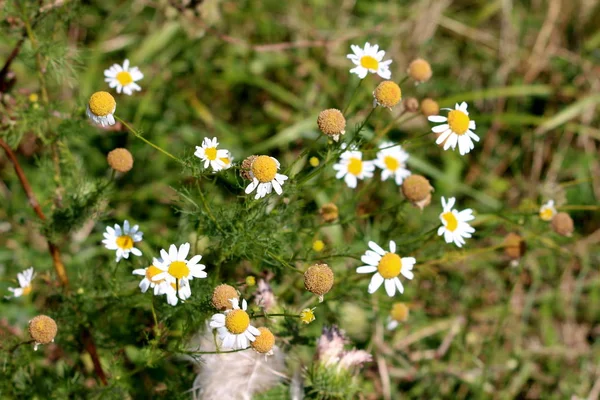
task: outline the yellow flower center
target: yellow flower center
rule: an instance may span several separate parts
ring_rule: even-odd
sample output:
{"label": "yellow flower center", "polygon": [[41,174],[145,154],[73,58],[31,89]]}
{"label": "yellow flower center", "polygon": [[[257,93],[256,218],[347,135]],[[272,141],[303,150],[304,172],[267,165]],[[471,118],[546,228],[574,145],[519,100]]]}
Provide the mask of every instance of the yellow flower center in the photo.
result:
{"label": "yellow flower center", "polygon": [[353,175],[357,176],[361,173],[362,169],[362,160],[357,158],[352,157],[354,158],[351,158],[348,164],[348,172]]}
{"label": "yellow flower center", "polygon": [[150,265],[146,270],[146,275],[145,275],[148,280],[152,282],[158,283],[157,281],[153,281],[153,277],[160,273],[164,272],[152,264],[151,266]]}
{"label": "yellow flower center", "polygon": [[127,250],[133,248],[134,242],[132,238],[128,235],[124,235],[117,237],[116,242],[117,246],[122,249]]}
{"label": "yellow flower center", "polygon": [[405,303],[395,303],[390,313],[392,319],[398,322],[402,322],[407,320],[409,312],[409,310]]}
{"label": "yellow flower center", "polygon": [[120,71],[116,76],[116,78],[122,86],[125,86],[133,82],[133,79],[130,73],[125,71]]}
{"label": "yellow flower center", "polygon": [[379,63],[376,59],[371,56],[363,56],[360,61],[361,66],[367,69],[372,70],[377,70],[378,68]]}
{"label": "yellow flower center", "polygon": [[394,171],[399,168],[400,164],[397,159],[391,156],[385,156],[384,161],[386,168],[392,171]]}
{"label": "yellow flower center", "polygon": [[190,272],[190,271],[186,263],[187,262],[179,261],[174,261],[169,265],[168,272],[169,274],[177,279],[181,279],[188,276]]}
{"label": "yellow flower center", "polygon": [[204,150],[205,152],[206,157],[211,161],[216,159],[217,157],[217,149],[214,147],[210,147],[212,148],[207,148]]}
{"label": "yellow flower center", "polygon": [[401,258],[397,254],[388,252],[381,259],[378,265],[378,272],[386,279],[391,279],[398,276],[401,270],[402,264]]}
{"label": "yellow flower center", "polygon": [[225,162],[225,165],[229,165],[231,162],[229,158],[227,157],[223,157],[225,158],[220,158],[220,162],[221,160],[224,164]]}
{"label": "yellow flower center", "polygon": [[236,309],[229,312],[226,316],[225,325],[228,331],[234,334],[241,334],[246,331],[250,323],[250,319],[247,313],[243,310],[239,309]]}
{"label": "yellow flower center", "polygon": [[252,164],[251,168],[254,175],[259,181],[263,183],[270,182],[275,178],[277,171],[277,164],[272,158],[268,156],[263,155],[257,157]]}
{"label": "yellow flower center", "polygon": [[300,318],[301,320],[304,324],[308,324],[315,320],[314,312],[313,309],[308,308],[303,310],[300,314]]}
{"label": "yellow flower center", "polygon": [[395,82],[389,81],[384,81],[379,84],[376,88],[373,94],[378,104],[382,105],[382,106],[391,108],[399,103],[402,97],[400,88]]}
{"label": "yellow flower center", "polygon": [[104,91],[100,91],[93,94],[90,98],[89,103],[89,107],[92,113],[97,116],[106,116],[114,111],[116,106],[116,102],[113,96],[109,93]]}
{"label": "yellow flower center", "polygon": [[23,288],[22,289],[22,293],[23,295],[27,295],[31,293],[32,289],[32,287],[33,286],[29,285]]}
{"label": "yellow flower center", "polygon": [[543,208],[540,212],[540,218],[545,221],[550,221],[553,217],[553,210],[549,207],[545,208]]}
{"label": "yellow flower center", "polygon": [[455,216],[452,212],[447,212],[443,214],[442,213],[442,217],[446,223],[446,229],[452,232],[457,229],[458,225],[458,221]]}
{"label": "yellow flower center", "polygon": [[463,135],[468,129],[470,120],[468,116],[464,112],[457,110],[453,110],[449,112],[448,119],[448,123],[450,127],[453,132],[459,135]]}

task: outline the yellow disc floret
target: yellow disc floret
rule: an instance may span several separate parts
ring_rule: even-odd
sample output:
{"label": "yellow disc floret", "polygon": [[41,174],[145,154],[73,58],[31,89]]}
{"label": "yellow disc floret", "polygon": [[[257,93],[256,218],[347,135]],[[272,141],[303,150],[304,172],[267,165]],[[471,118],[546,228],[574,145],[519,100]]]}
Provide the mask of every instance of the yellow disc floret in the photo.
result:
{"label": "yellow disc floret", "polygon": [[453,110],[449,112],[448,119],[448,123],[452,131],[457,134],[460,135],[464,135],[469,128],[470,118],[463,112],[459,110]]}
{"label": "yellow disc floret", "polygon": [[411,78],[417,82],[422,83],[427,81],[431,78],[432,74],[432,70],[430,64],[426,60],[422,59],[414,59],[410,64],[408,69],[408,73]]}
{"label": "yellow disc floret", "polygon": [[225,284],[221,284],[214,289],[211,302],[214,307],[219,310],[224,311],[222,310],[232,309],[232,304],[230,300],[240,298],[235,288],[229,285]]}
{"label": "yellow disc floret", "polygon": [[31,284],[27,286],[22,288],[22,295],[25,295],[23,296],[30,294],[32,290],[32,286]]}
{"label": "yellow disc floret", "polygon": [[400,165],[400,164],[396,158],[388,155],[384,157],[384,163],[387,169],[389,169],[391,171],[396,171]]}
{"label": "yellow disc floret", "polygon": [[57,333],[57,324],[52,318],[45,315],[40,315],[33,318],[29,323],[29,331],[30,335],[35,342],[39,344],[46,344],[51,343],[54,339]]}
{"label": "yellow disc floret", "polygon": [[250,319],[248,314],[244,310],[236,309],[231,311],[226,314],[225,325],[228,331],[234,334],[241,334],[246,331],[250,323]]}
{"label": "yellow disc floret", "polygon": [[549,221],[553,218],[555,213],[553,208],[551,207],[543,207],[541,211],[540,212],[540,218],[544,221]]}
{"label": "yellow disc floret", "polygon": [[311,322],[315,320],[314,309],[316,308],[307,308],[302,310],[299,316],[302,323],[306,324],[310,324]]}
{"label": "yellow disc floret", "polygon": [[92,113],[97,116],[102,117],[106,116],[114,112],[116,106],[116,102],[114,98],[110,93],[104,91],[100,91],[95,93],[90,97],[89,104],[89,108]]}
{"label": "yellow disc floret", "polygon": [[321,111],[318,116],[317,123],[320,130],[325,134],[331,136],[342,134],[345,132],[346,122],[345,118],[341,111],[337,109],[332,108]]}
{"label": "yellow disc floret", "polygon": [[259,181],[263,183],[270,182],[275,178],[277,171],[277,165],[273,158],[265,155],[261,155],[254,160],[252,164],[251,170],[253,174]]}
{"label": "yellow disc floret", "polygon": [[316,264],[308,268],[308,269],[304,274],[304,282],[306,290],[319,296],[322,296],[330,291],[334,282],[334,274],[330,267],[326,264]]}
{"label": "yellow disc floret", "polygon": [[117,73],[116,78],[122,86],[125,86],[133,82],[133,80],[132,76],[129,72],[125,71],[120,71],[122,72]]}
{"label": "yellow disc floret", "polygon": [[116,238],[116,242],[117,246],[121,249],[128,250],[132,248],[133,248],[134,242],[132,238],[128,235],[122,235]]}
{"label": "yellow disc floret", "polygon": [[212,161],[216,159],[217,157],[217,148],[213,147],[208,148],[204,149],[204,152],[207,158]]}
{"label": "yellow disc floret", "polygon": [[395,303],[393,306],[391,312],[390,310],[390,315],[392,319],[398,322],[403,322],[407,320],[409,315],[409,310],[408,306],[404,303]]}
{"label": "yellow disc floret", "polygon": [[256,339],[251,343],[251,347],[256,351],[263,354],[269,353],[272,349],[275,343],[275,337],[269,329],[265,327],[259,327],[260,335],[256,336]]}
{"label": "yellow disc floret", "polygon": [[442,218],[446,223],[445,227],[447,230],[452,232],[456,230],[458,226],[458,221],[454,213],[450,212],[447,212],[442,214]]}
{"label": "yellow disc floret", "polygon": [[379,63],[375,58],[371,56],[366,55],[362,57],[361,56],[360,62],[361,66],[367,69],[372,70],[377,70],[379,67]]}
{"label": "yellow disc floret", "polygon": [[401,98],[401,89],[395,82],[391,81],[383,81],[378,85],[373,93],[376,103],[384,107],[390,108],[396,105],[400,102]]}
{"label": "yellow disc floret", "polygon": [[347,169],[350,174],[357,176],[359,176],[362,170],[363,166],[362,160],[354,157],[351,157],[348,164]]}
{"label": "yellow disc floret", "polygon": [[107,161],[110,167],[115,170],[119,172],[127,172],[132,169],[134,160],[131,153],[127,149],[123,148],[117,148],[108,153],[107,157]]}
{"label": "yellow disc floret", "polygon": [[154,265],[150,265],[146,270],[145,275],[148,280],[152,282],[158,283],[158,282],[153,280],[154,276],[155,276],[158,274],[164,272],[161,270]]}
{"label": "yellow disc floret", "polygon": [[175,261],[170,264],[168,268],[168,272],[169,274],[177,279],[181,279],[188,276],[190,272],[190,271],[185,261]]}
{"label": "yellow disc floret", "polygon": [[397,254],[388,252],[380,260],[377,268],[380,275],[385,279],[391,279],[398,276],[400,273],[402,265],[402,260]]}

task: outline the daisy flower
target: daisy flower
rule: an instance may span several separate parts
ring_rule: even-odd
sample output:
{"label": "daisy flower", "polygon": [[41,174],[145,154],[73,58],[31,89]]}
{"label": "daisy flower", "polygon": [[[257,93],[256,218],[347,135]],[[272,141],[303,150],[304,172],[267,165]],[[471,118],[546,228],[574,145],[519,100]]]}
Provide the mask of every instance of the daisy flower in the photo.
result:
{"label": "daisy flower", "polygon": [[[154,295],[159,295],[159,284],[163,282],[163,280],[159,281],[155,281],[153,280],[155,276],[163,272],[163,271],[153,265],[148,266],[150,267],[133,270],[131,274],[138,275],[145,277],[140,281],[139,287],[144,294],[149,288],[154,288]],[[159,261],[163,261],[159,259]]]}
{"label": "daisy flower", "polygon": [[540,218],[544,221],[551,221],[557,213],[553,200],[549,200],[547,203],[541,206],[539,213]]}
{"label": "daisy flower", "polygon": [[207,278],[207,273],[203,270],[207,267],[199,262],[203,256],[197,254],[188,261],[187,258],[190,248],[190,243],[184,243],[177,250],[177,246],[173,244],[169,247],[169,251],[161,249],[160,254],[162,259],[153,258],[153,263],[161,272],[153,276],[153,281],[158,282],[162,280],[169,284],[179,282],[180,287],[184,287],[188,280],[195,278]]}
{"label": "daisy flower", "polygon": [[450,198],[447,203],[443,196],[441,199],[443,211],[440,215],[440,219],[443,225],[438,230],[438,236],[444,235],[445,243],[450,243],[454,242],[460,248],[465,242],[464,238],[470,238],[475,231],[475,229],[467,222],[474,220],[471,209],[466,209],[460,212],[453,208],[455,201],[454,197]]}
{"label": "daisy flower", "polygon": [[230,151],[226,150],[227,154],[225,157],[219,159],[224,163],[224,165],[223,169],[228,169],[232,166],[234,158]]}
{"label": "daisy flower", "polygon": [[179,298],[182,302],[191,297],[191,290],[190,286],[189,281],[181,279],[178,283],[179,287],[175,282],[170,283],[170,284],[164,281],[157,285],[159,295],[163,294],[166,295],[168,304],[173,306],[177,305]]}
{"label": "daisy flower", "polygon": [[202,146],[197,146],[194,155],[204,161],[204,168],[208,168],[209,164],[215,172],[226,168],[231,165],[231,161],[229,158],[229,154],[228,150],[222,149],[217,149],[219,144],[216,137],[212,139],[204,138]]}
{"label": "daisy flower", "polygon": [[309,324],[315,320],[314,310],[317,308],[315,307],[311,308],[306,308],[301,311],[299,315],[301,322],[305,324]]}
{"label": "daisy flower", "polygon": [[356,188],[358,179],[362,180],[366,178],[371,178],[375,169],[375,166],[372,161],[363,161],[361,152],[353,149],[352,150],[348,150],[341,154],[339,162],[333,165],[333,169],[337,171],[336,176],[337,180],[343,178],[348,187],[352,188]]}
{"label": "daisy flower", "polygon": [[393,306],[387,319],[387,323],[386,328],[389,330],[394,330],[398,327],[400,323],[407,321],[409,314],[409,310],[408,306],[404,303],[395,303]]}
{"label": "daisy flower", "polygon": [[222,343],[223,349],[231,349],[235,350],[248,348],[250,342],[254,342],[257,336],[261,334],[259,330],[250,324],[250,318],[247,312],[247,304],[246,300],[242,300],[242,306],[240,309],[239,299],[234,298],[230,300],[232,304],[232,309],[228,310],[223,313],[213,315],[210,322],[210,327],[217,330],[218,335]]}
{"label": "daisy flower", "polygon": [[411,257],[401,257],[395,253],[396,249],[396,245],[394,241],[389,242],[390,252],[385,252],[376,242],[370,241],[367,243],[371,250],[367,250],[360,260],[367,264],[357,268],[356,272],[362,274],[375,272],[371,280],[367,291],[372,294],[385,282],[384,286],[389,297],[395,296],[396,287],[401,294],[404,290],[403,286],[399,278],[400,273],[406,278],[411,280],[414,276],[412,270],[417,259]]}
{"label": "daisy flower", "polygon": [[31,283],[35,275],[34,272],[34,268],[30,267],[24,271],[17,274],[17,279],[19,284],[18,288],[9,287],[8,290],[12,292],[12,296],[5,296],[7,299],[12,298],[20,297],[24,295],[28,295],[32,289],[32,285]]}
{"label": "daisy flower", "polygon": [[278,195],[282,195],[282,185],[288,178],[287,176],[277,173],[277,171],[280,167],[280,163],[275,158],[264,155],[250,157],[250,167],[248,171],[248,178],[253,181],[246,187],[245,192],[246,194],[250,194],[256,189],[257,193],[256,194],[255,199],[259,199],[264,197],[274,189]]}
{"label": "daisy flower", "polygon": [[371,46],[367,41],[363,49],[356,45],[350,45],[353,53],[346,56],[357,66],[349,71],[351,73],[355,73],[360,79],[364,79],[369,72],[377,74],[384,79],[391,79],[391,73],[388,66],[393,62],[390,60],[382,61],[386,51],[380,50],[378,45]]}
{"label": "daisy flower", "polygon": [[444,143],[443,149],[446,150],[451,147],[454,150],[458,144],[460,155],[468,154],[474,147],[473,140],[478,142],[480,139],[473,131],[476,127],[475,121],[471,120],[468,115],[467,107],[467,103],[463,101],[460,105],[456,102],[454,110],[447,108],[443,110],[450,110],[447,117],[439,115],[428,116],[428,120],[435,123],[443,123],[443,124],[433,127],[432,131],[441,135],[436,139],[436,144]]}
{"label": "daisy flower", "polygon": [[116,63],[114,64],[108,69],[104,71],[105,81],[109,83],[110,88],[116,88],[117,93],[123,93],[128,95],[132,95],[133,91],[141,91],[141,87],[134,82],[141,80],[144,76],[142,72],[136,67],[129,67],[129,60],[125,59],[122,66]]}
{"label": "daisy flower", "polygon": [[382,170],[381,177],[382,181],[386,180],[390,177],[394,177],[396,184],[401,185],[406,177],[410,176],[411,172],[406,167],[406,162],[410,155],[405,151],[404,151],[400,145],[395,145],[390,142],[385,142],[380,145],[380,150],[377,154],[377,158],[373,163]]}
{"label": "daisy flower", "polygon": [[87,116],[96,124],[104,127],[116,124],[115,123],[114,113],[116,109],[116,102],[114,98],[110,93],[103,91],[93,93],[89,100],[86,111]]}
{"label": "daisy flower", "polygon": [[123,258],[128,259],[130,253],[137,256],[141,256],[142,252],[138,249],[134,247],[135,243],[142,241],[143,232],[138,231],[139,227],[137,224],[131,228],[128,220],[125,220],[123,224],[123,229],[117,224],[114,225],[114,229],[108,225],[103,235],[105,239],[102,242],[108,250],[116,250],[116,262],[119,262]]}

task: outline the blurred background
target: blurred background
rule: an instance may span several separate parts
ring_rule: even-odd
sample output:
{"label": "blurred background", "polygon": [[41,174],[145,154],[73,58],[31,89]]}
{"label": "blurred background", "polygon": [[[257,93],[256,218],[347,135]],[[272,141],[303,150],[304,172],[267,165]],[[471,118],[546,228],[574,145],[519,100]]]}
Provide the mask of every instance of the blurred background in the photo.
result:
{"label": "blurred background", "polygon": [[[390,214],[398,225],[367,221],[320,231],[314,228],[301,247],[307,255],[313,239],[324,239],[327,246],[361,254],[367,239],[407,241],[437,225],[440,196],[454,196],[477,212],[476,235],[466,253],[457,253],[438,242],[419,257],[424,261],[403,301],[411,302],[411,319],[381,341],[369,339],[377,312],[389,310],[391,299],[372,311],[370,300],[339,299],[326,308],[310,331],[316,338],[324,321],[338,323],[358,345],[375,351],[375,361],[364,368],[364,398],[598,398],[600,394],[600,222],[598,203],[600,196],[599,120],[600,86],[600,3],[593,0],[555,0],[275,1],[178,0],[166,1],[0,1],[0,136],[14,148],[43,208],[50,213],[57,197],[77,210],[41,225],[35,218],[8,159],[0,153],[0,294],[14,284],[15,274],[32,265],[39,273],[38,285],[52,288],[54,277],[44,235],[58,238],[75,293],[68,301],[83,307],[107,365],[115,363],[112,376],[122,376],[128,389],[94,392],[98,398],[123,395],[187,398],[195,370],[179,360],[154,360],[144,352],[143,333],[105,322],[105,309],[83,301],[87,293],[116,295],[123,287],[101,282],[111,276],[129,277],[128,271],[114,271],[113,257],[100,244],[105,225],[128,219],[142,225],[145,239],[141,248],[148,257],[171,243],[193,242],[197,222],[186,219],[191,210],[179,194],[195,182],[191,174],[126,131],[120,123],[104,131],[85,121],[85,102],[94,91],[107,90],[102,71],[127,58],[144,73],[141,93],[117,97],[117,114],[158,145],[187,160],[205,137],[216,137],[239,161],[252,154],[270,154],[289,166],[319,134],[315,121],[320,110],[346,105],[358,81],[347,58],[351,44],[377,43],[386,53],[394,81],[401,81],[411,60],[422,57],[432,64],[433,78],[420,86],[409,80],[402,84],[403,97],[433,98],[444,108],[466,100],[482,141],[465,157],[438,149],[426,118],[417,113],[396,124],[401,109],[379,111],[366,128],[367,139],[389,126],[388,138],[398,142],[411,138],[409,169],[428,177],[435,188],[434,203],[420,215],[412,209]],[[88,358],[74,342],[66,361],[56,348],[47,360],[27,356],[34,367],[21,366],[12,372],[4,393],[43,397],[49,387],[57,398],[99,388]],[[314,214],[326,201],[337,201],[341,215],[367,214],[384,210],[401,197],[395,184],[371,185],[362,199],[334,179],[330,169],[296,210],[301,214]],[[53,295],[0,302],[0,340],[52,304]],[[561,238],[536,216],[540,205],[551,198],[575,220],[575,236]],[[135,157],[134,169],[116,180],[109,192],[100,191],[95,183],[111,176],[104,157],[115,147],[127,147]],[[380,79],[373,74],[361,85],[350,108],[349,131],[370,112],[373,89]],[[202,183],[202,189],[213,204],[226,204],[242,193],[233,179]],[[239,281],[270,267],[231,257],[221,271],[222,280]],[[143,325],[150,312],[143,298],[132,296],[105,304],[111,311],[132,307],[132,319]],[[503,238],[511,231],[526,237],[527,251],[515,265],[502,249]],[[299,299],[285,290],[294,286],[291,277],[282,276],[273,290],[291,305]],[[58,145],[63,176],[53,174],[51,145]],[[40,53],[49,100],[45,106],[38,72]],[[34,42],[26,31],[23,14],[33,20]],[[187,333],[201,326],[201,317],[181,330]],[[357,260],[339,261],[339,268],[355,268]],[[310,360],[311,352],[289,357]],[[296,168],[310,168],[305,157]],[[125,284],[128,291],[136,288],[137,281]],[[125,363],[115,348],[128,353]],[[197,246],[210,253],[210,242]],[[188,321],[181,312],[172,318]],[[420,252],[417,242],[407,248]]]}

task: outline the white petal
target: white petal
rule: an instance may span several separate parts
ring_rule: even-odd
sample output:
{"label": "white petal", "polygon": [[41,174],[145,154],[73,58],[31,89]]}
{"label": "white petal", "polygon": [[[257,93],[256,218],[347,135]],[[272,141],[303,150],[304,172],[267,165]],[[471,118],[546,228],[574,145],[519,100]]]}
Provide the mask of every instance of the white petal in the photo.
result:
{"label": "white petal", "polygon": [[373,275],[368,288],[368,292],[371,294],[375,292],[381,285],[384,281],[384,279],[378,272]]}
{"label": "white petal", "polygon": [[371,273],[377,271],[377,267],[373,266],[360,266],[362,267],[358,267],[356,271],[358,273]]}

